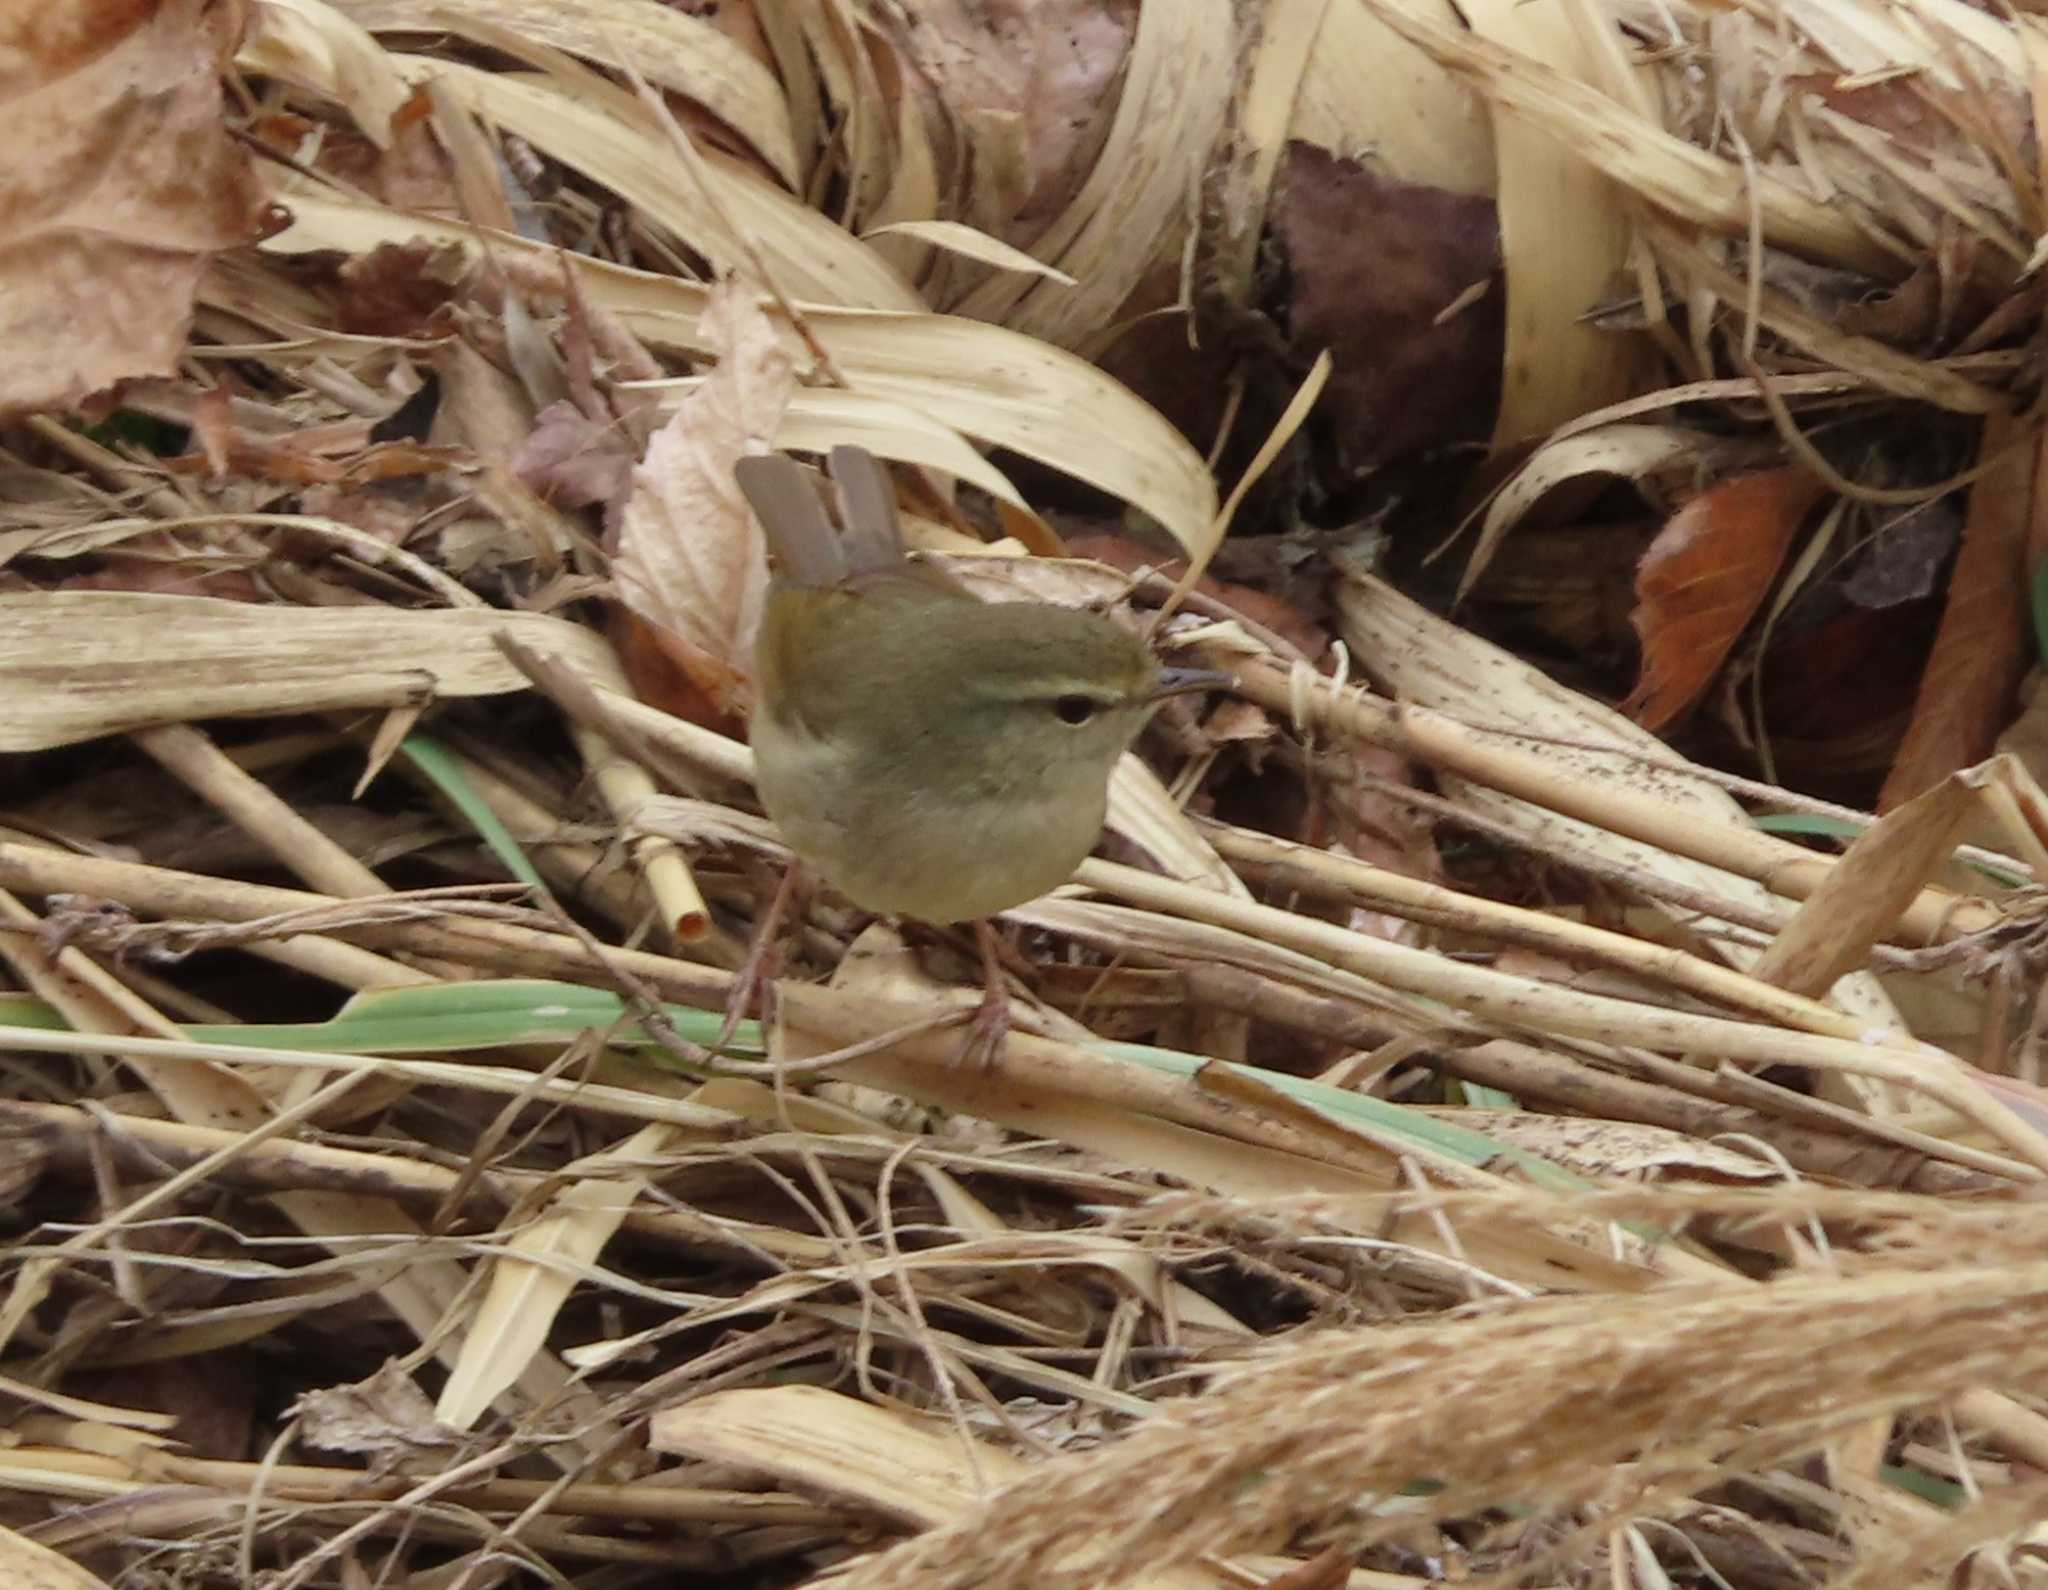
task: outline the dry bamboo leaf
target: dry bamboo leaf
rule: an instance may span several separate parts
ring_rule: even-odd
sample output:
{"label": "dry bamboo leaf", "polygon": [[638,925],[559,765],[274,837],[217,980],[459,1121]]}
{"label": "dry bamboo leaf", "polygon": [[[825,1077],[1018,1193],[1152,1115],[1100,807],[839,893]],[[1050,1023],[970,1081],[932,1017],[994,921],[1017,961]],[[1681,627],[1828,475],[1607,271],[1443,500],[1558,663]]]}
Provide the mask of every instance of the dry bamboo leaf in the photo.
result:
{"label": "dry bamboo leaf", "polygon": [[[897,228],[937,221],[941,204],[937,157],[928,127],[926,100],[917,93],[899,90],[895,124],[896,162],[886,195],[864,215],[863,240],[872,239],[875,250],[920,287],[926,302],[944,308],[950,301],[950,285],[956,274],[949,259],[935,257],[930,241],[921,241],[916,230],[898,235]],[[969,228],[979,237],[989,236],[978,228]]]}
{"label": "dry bamboo leaf", "polygon": [[923,307],[917,295],[879,256],[842,228],[733,159],[704,149],[700,169],[713,190],[710,196],[678,169],[676,150],[637,103],[606,90],[606,101],[594,103],[581,83],[489,72],[440,58],[394,56],[407,81],[441,83],[479,118],[517,135],[607,187],[724,271],[751,266],[750,242],[781,291],[798,300],[850,307],[909,311]]}
{"label": "dry bamboo leaf", "polygon": [[1717,1185],[1779,1183],[1784,1172],[1774,1162],[1683,1132],[1635,1122],[1552,1115],[1532,1110],[1464,1109],[1426,1110],[1429,1115],[1476,1131],[1592,1177],[1630,1180],[1695,1178]]}
{"label": "dry bamboo leaf", "polygon": [[1409,8],[1416,0],[1365,0],[1400,33],[1446,65],[1471,77],[1493,101],[1514,111],[1628,191],[1665,212],[1725,236],[1745,237],[1753,215],[1760,216],[1766,241],[1804,256],[1886,277],[1899,275],[1905,249],[1885,242],[1850,215],[1811,198],[1780,173],[1758,169],[1752,179],[1733,166],[1646,121],[1594,89],[1519,51],[1430,22]]}
{"label": "dry bamboo leaf", "polygon": [[74,1397],[0,1375],[0,1395],[82,1420],[160,1433],[171,1431],[179,1423],[180,1415],[121,1407]]}
{"label": "dry bamboo leaf", "polygon": [[393,137],[393,118],[411,96],[388,55],[358,22],[322,0],[264,0],[254,8],[254,27],[237,55],[238,66],[316,92],[346,108],[364,135],[380,148],[389,148]]}
{"label": "dry bamboo leaf", "polygon": [[941,220],[904,220],[871,226],[862,233],[863,240],[880,236],[906,236],[1001,269],[1046,278],[1072,288],[1078,285],[1074,277],[984,232],[961,223]]}
{"label": "dry bamboo leaf", "polygon": [[[1850,77],[1910,68],[1949,91],[1980,90],[1984,81],[2015,82],[2023,78],[2025,66],[2019,42],[2001,17],[1957,0],[1919,0],[1911,9],[1893,9],[1843,0],[1781,0],[1780,11],[1795,37],[1806,39],[1831,67]],[[1971,59],[1968,52],[1978,52],[1982,59]]]}
{"label": "dry bamboo leaf", "polygon": [[[1037,517],[1008,478],[952,428],[899,401],[837,387],[806,387],[795,390],[772,439],[775,450],[826,455],[837,445],[858,445],[882,458],[927,467],[968,482],[1026,514]],[[706,377],[695,377],[658,384],[661,389],[691,393]]]}
{"label": "dry bamboo leaf", "polygon": [[1193,221],[1192,206],[1235,94],[1239,38],[1234,8],[1210,5],[1149,5],[1140,7],[1114,119],[1100,155],[1078,195],[1032,244],[1037,257],[1077,278],[1077,289],[1003,275],[970,293],[960,311],[1066,347],[1081,345],[1114,319],[1135,290],[1160,264],[1178,259],[1181,240]]}
{"label": "dry bamboo leaf", "polygon": [[0,412],[67,408],[121,378],[174,371],[189,332],[195,289],[213,254],[253,241],[260,232],[264,199],[247,151],[230,140],[218,70],[235,45],[243,10],[199,0],[171,0],[161,5],[86,4],[60,8],[10,7],[5,88],[0,95],[0,146],[11,151],[0,178],[0,345],[8,350],[0,385]]}
{"label": "dry bamboo leaf", "polygon": [[[427,1234],[403,1207],[389,1198],[300,1191],[279,1196],[278,1203],[309,1236],[383,1239],[398,1255],[360,1266],[361,1272],[375,1279],[380,1296],[420,1341],[434,1341],[437,1360],[452,1372],[461,1360],[463,1344],[439,1328],[464,1292],[467,1278],[460,1264],[445,1258],[420,1259],[405,1250],[412,1244],[424,1242]],[[573,1415],[589,1417],[598,1411],[594,1397],[571,1387],[568,1372],[559,1358],[544,1350],[531,1353],[512,1367],[520,1399],[525,1406],[567,1407]],[[604,1445],[605,1428],[598,1424],[579,1439]]]}
{"label": "dry bamboo leaf", "polygon": [[972,1506],[987,1489],[1024,1477],[1031,1465],[1001,1448],[978,1446],[970,1458],[960,1435],[938,1422],[880,1408],[820,1387],[787,1386],[719,1392],[655,1414],[648,1429],[651,1449],[770,1472],[805,1489],[853,1498],[904,1524],[924,1528],[955,1519]]}
{"label": "dry bamboo leaf", "polygon": [[[1758,325],[1780,336],[1820,364],[1859,376],[1877,390],[1964,414],[1991,415],[2010,410],[2006,395],[1946,366],[1901,353],[1874,338],[1846,333],[1830,320],[1803,310],[1787,295],[1766,287],[1753,302]],[[1698,312],[1711,314],[1712,296],[1749,307],[1750,283],[1720,262],[1717,252],[1669,223],[1647,217],[1643,228],[1665,268],[1677,271],[1702,298]]]}
{"label": "dry bamboo leaf", "polygon": [[11,704],[0,720],[0,752],[43,749],[149,725],[201,718],[411,705],[438,696],[496,695],[526,688],[527,680],[498,651],[493,637],[502,630],[560,657],[597,684],[624,689],[610,649],[586,627],[539,614],[479,608],[412,611],[381,607],[296,608],[153,594],[59,591],[0,595],[0,695]]}
{"label": "dry bamboo leaf", "polygon": [[1109,789],[1109,828],[1140,846],[1173,878],[1249,899],[1249,891],[1179,806],[1149,767],[1132,753],[1123,756],[1113,771]]}
{"label": "dry bamboo leaf", "polygon": [[1321,40],[1332,0],[1276,0],[1264,8],[1244,99],[1234,127],[1239,152],[1223,173],[1223,194],[1217,205],[1219,238],[1213,267],[1221,291],[1240,303],[1249,301],[1258,242],[1267,230],[1267,210],[1274,179],[1294,123],[1310,62]]}
{"label": "dry bamboo leaf", "polygon": [[1699,457],[1713,446],[1713,438],[1679,426],[1621,423],[1575,432],[1548,440],[1517,468],[1487,506],[1476,542],[1459,585],[1459,599],[1468,594],[1511,529],[1551,491],[1567,483],[1595,475],[1638,479],[1685,459]]}
{"label": "dry bamboo leaf", "polygon": [[[1136,505],[1200,557],[1214,531],[1216,488],[1199,453],[1151,407],[1097,368],[1044,342],[959,317],[808,308],[805,320],[841,372],[861,391],[903,403],[973,437],[1023,453]],[[289,193],[296,224],[264,245],[284,254],[335,248],[353,254],[420,237],[474,251],[478,243],[472,229],[386,211],[299,186]],[[570,261],[590,302],[617,315],[636,336],[656,346],[707,352],[697,324],[707,290],[698,285],[578,257]],[[500,260],[529,256],[557,273],[553,252],[514,238],[487,234]]]}
{"label": "dry bamboo leaf", "polygon": [[[718,1392],[653,1416],[648,1443],[656,1450],[766,1471],[803,1490],[850,1498],[904,1523],[923,1529],[956,1521],[973,1509],[989,1491],[1028,1480],[1034,1468],[1006,1450],[977,1442],[969,1452],[964,1435],[939,1422],[873,1406],[821,1387],[790,1386]],[[1221,1572],[1188,1567],[1141,1575],[1128,1582],[1142,1590],[1217,1590],[1239,1582]]]}
{"label": "dry bamboo leaf", "polygon": [[1819,996],[1840,976],[1864,963],[1870,949],[1894,928],[1900,914],[1938,870],[1954,846],[1964,824],[1981,805],[1980,792],[1989,775],[1989,764],[1955,773],[1930,790],[1891,810],[1858,837],[1750,970],[1756,976],[1793,991]]}
{"label": "dry bamboo leaf", "polygon": [[[1492,122],[1483,99],[1454,74],[1444,70],[1359,0],[1347,0],[1327,8],[1302,80],[1290,136],[1341,155],[1366,149],[1400,180],[1460,195],[1492,197],[1497,188]],[[1432,15],[1446,27],[1457,22],[1456,9],[1443,2]]]}
{"label": "dry bamboo leaf", "polygon": [[[572,10],[549,0],[338,0],[338,7],[359,26],[373,32],[444,31],[495,48],[509,37],[570,52],[619,68],[629,65],[652,84],[694,101],[746,139],[786,186],[799,187],[798,155],[783,91],[765,65],[709,21],[677,8],[648,6],[638,0],[581,0]],[[340,102],[353,107],[354,101],[337,93]]]}
{"label": "dry bamboo leaf", "polygon": [[4,1527],[0,1527],[0,1580],[15,1590],[107,1590],[104,1581],[52,1550]]}
{"label": "dry bamboo leaf", "polygon": [[[454,1430],[469,1430],[495,1399],[524,1374],[541,1351],[558,1312],[579,1280],[572,1267],[594,1265],[632,1206],[641,1185],[635,1181],[587,1178],[577,1181],[549,1203],[547,1212],[510,1238],[494,1267],[488,1290],[463,1336],[461,1348],[434,1412],[439,1421]],[[665,1129],[651,1126],[638,1135],[660,1138]]]}
{"label": "dry bamboo leaf", "polygon": [[613,572],[626,607],[657,631],[664,648],[720,712],[743,711],[749,700],[752,649],[767,591],[768,559],[762,533],[735,481],[734,466],[747,453],[764,451],[796,386],[796,369],[750,286],[733,276],[715,288],[704,312],[704,331],[718,347],[719,364],[649,440],[644,458],[632,471],[632,491],[621,514]]}
{"label": "dry bamboo leaf", "polygon": [[[1586,316],[1605,294],[1628,256],[1628,215],[1606,173],[1587,161],[1580,149],[1490,87],[1495,103],[1496,200],[1507,298],[1506,341],[1493,443],[1497,452],[1548,434],[1560,423],[1627,396],[1635,388],[1640,339],[1599,330]],[[1518,5],[1511,0],[1468,0],[1463,13],[1475,39],[1522,70],[1540,69],[1614,115],[1620,110],[1586,82],[1599,70],[1562,8]],[[1432,24],[1438,37],[1457,35]]]}

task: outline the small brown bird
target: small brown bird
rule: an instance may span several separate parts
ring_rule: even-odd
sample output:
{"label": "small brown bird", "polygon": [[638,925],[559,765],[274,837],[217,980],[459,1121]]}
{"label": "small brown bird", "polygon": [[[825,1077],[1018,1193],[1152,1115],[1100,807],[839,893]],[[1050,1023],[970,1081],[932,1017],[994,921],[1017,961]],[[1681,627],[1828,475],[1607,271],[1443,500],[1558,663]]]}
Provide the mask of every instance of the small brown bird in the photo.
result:
{"label": "small brown bird", "polygon": [[941,924],[975,920],[989,983],[976,1031],[992,1046],[1008,1022],[986,917],[1037,897],[1067,880],[1101,835],[1111,771],[1160,700],[1173,694],[1229,684],[1226,674],[1162,667],[1142,640],[1103,615],[1040,603],[984,604],[934,567],[906,559],[892,489],[883,467],[865,450],[841,446],[829,458],[847,529],[836,535],[807,473],[785,456],[742,458],[735,475],[760,521],[777,564],[754,655],[757,702],[750,730],[760,799],[800,860],[863,909]]}

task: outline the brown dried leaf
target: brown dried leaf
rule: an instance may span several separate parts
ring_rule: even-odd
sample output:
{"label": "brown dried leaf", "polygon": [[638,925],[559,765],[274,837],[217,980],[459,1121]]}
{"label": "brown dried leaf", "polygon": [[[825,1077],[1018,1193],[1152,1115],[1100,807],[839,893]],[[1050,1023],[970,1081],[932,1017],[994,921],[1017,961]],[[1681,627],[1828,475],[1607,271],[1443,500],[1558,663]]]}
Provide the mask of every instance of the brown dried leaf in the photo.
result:
{"label": "brown dried leaf", "polygon": [[602,423],[590,418],[565,399],[548,405],[537,417],[534,428],[510,463],[515,476],[544,500],[561,507],[582,507],[611,502],[625,492],[633,474],[633,458],[624,429],[616,422]]}
{"label": "brown dried leaf", "polygon": [[716,369],[650,440],[644,459],[632,472],[632,495],[623,511],[614,571],[623,601],[636,617],[663,633],[673,656],[720,707],[730,710],[741,701],[750,648],[765,597],[767,572],[765,544],[733,478],[733,466],[744,453],[760,450],[773,436],[796,386],[794,366],[750,286],[729,277],[714,290],[704,310],[704,331],[720,355]]}
{"label": "brown dried leaf", "polygon": [[2030,540],[2038,541],[2044,518],[2040,474],[2048,437],[2037,418],[1997,415],[1986,418],[1979,450],[1986,471],[1971,490],[1961,549],[1948,585],[1942,621],[1920,685],[1912,721],[1879,797],[1880,810],[1887,810],[1932,787],[1949,774],[1984,757],[2009,721],[2026,663],[2026,560]]}
{"label": "brown dried leaf", "polygon": [[245,8],[188,0],[141,7],[118,0],[87,0],[70,6],[10,6],[0,33],[0,57],[7,67],[0,93],[0,146],[10,151],[0,184],[0,340],[9,352],[0,382],[0,410],[66,408],[121,377],[173,370],[190,324],[195,287],[215,252],[254,240],[262,231],[264,200],[247,153],[231,143],[224,125],[219,69],[240,38]]}
{"label": "brown dried leaf", "polygon": [[1274,233],[1286,249],[1292,288],[1287,321],[1296,348],[1332,350],[1338,366],[1320,407],[1345,464],[1356,466],[1490,434],[1500,396],[1504,301],[1498,280],[1502,248],[1492,201],[1395,180],[1322,149],[1296,143],[1284,159],[1271,213]]}
{"label": "brown dried leaf", "polygon": [[1698,494],[1673,516],[1645,554],[1637,574],[1637,607],[1631,616],[1643,645],[1642,672],[1625,706],[1647,729],[1658,730],[1678,719],[1706,689],[1773,583],[1805,514],[1821,494],[1821,482],[1802,468],[1786,467],[1734,477]]}
{"label": "brown dried leaf", "polygon": [[1774,985],[1816,997],[1823,997],[1838,977],[1864,963],[1873,945],[1882,941],[1954,847],[1963,825],[1980,804],[1978,791],[1988,775],[1980,768],[1961,771],[1890,812],[1859,836],[1753,966],[1750,974]]}
{"label": "brown dried leaf", "polygon": [[427,1397],[395,1360],[388,1360],[365,1381],[311,1392],[297,1403],[301,1437],[307,1445],[325,1451],[361,1453],[389,1460],[447,1448],[460,1439],[455,1432],[439,1422]]}

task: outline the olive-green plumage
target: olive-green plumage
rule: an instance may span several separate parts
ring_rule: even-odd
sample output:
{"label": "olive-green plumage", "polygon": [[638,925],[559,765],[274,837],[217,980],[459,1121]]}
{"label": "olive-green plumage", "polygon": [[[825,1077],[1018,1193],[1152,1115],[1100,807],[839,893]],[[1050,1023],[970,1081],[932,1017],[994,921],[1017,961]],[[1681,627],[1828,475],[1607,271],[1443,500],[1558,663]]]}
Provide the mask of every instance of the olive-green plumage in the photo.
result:
{"label": "olive-green plumage", "polygon": [[[848,557],[814,544],[830,531],[801,472],[786,459],[748,460],[740,475],[784,570],[771,585],[756,651],[757,704],[751,732],[761,801],[797,854],[863,909],[945,923],[987,916],[1034,898],[1065,881],[1100,837],[1110,773],[1163,693],[1172,688],[1144,642],[1101,615],[1036,603],[984,604],[932,571],[884,550],[895,529],[884,476],[866,454],[832,459],[852,521],[887,513],[889,524],[860,523]],[[791,495],[790,474],[810,511]]]}

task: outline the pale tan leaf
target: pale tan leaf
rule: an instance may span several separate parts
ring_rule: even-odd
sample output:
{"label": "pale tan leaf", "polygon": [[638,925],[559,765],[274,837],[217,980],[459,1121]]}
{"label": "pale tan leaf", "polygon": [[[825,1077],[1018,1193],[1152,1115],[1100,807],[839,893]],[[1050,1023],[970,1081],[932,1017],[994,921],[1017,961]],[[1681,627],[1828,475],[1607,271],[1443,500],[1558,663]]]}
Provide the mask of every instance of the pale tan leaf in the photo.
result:
{"label": "pale tan leaf", "polygon": [[550,1212],[512,1237],[494,1269],[489,1288],[470,1325],[434,1413],[441,1423],[458,1430],[469,1429],[498,1395],[518,1379],[541,1350],[559,1309],[577,1283],[574,1267],[594,1264],[630,1209],[638,1191],[636,1182],[587,1179],[576,1182],[553,1201]]}
{"label": "pale tan leaf", "polygon": [[1700,451],[1708,445],[1709,438],[1675,425],[1614,424],[1546,441],[1515,470],[1488,505],[1481,522],[1480,533],[1460,582],[1460,595],[1466,594],[1491,560],[1507,533],[1548,494],[1563,485],[1595,474],[1633,479]]}
{"label": "pale tan leaf", "polygon": [[1248,899],[1247,887],[1218,855],[1153,772],[1139,757],[1126,753],[1113,771],[1110,784],[1108,827],[1141,847],[1159,863],[1169,876]]}
{"label": "pale tan leaf", "polygon": [[[1748,178],[1725,161],[1644,120],[1597,89],[1515,46],[1461,31],[1425,17],[1415,0],[1364,0],[1401,35],[1475,83],[1498,107],[1512,111],[1529,127],[1650,204],[1720,235],[1745,236],[1753,215],[1760,217],[1765,240],[1810,257],[1883,275],[1897,274],[1899,253],[1851,216],[1809,196],[1790,176],[1761,169]],[[1612,217],[1611,210],[1596,219],[1604,233]],[[1541,204],[1541,193],[1529,192],[1531,205]]]}
{"label": "pale tan leaf", "polygon": [[613,67],[630,66],[651,83],[697,103],[744,138],[787,186],[799,186],[800,171],[787,102],[771,70],[713,23],[682,8],[646,5],[642,0],[582,0],[568,8],[552,0],[339,0],[339,9],[369,31],[415,34],[427,29],[451,33],[497,49],[521,40],[570,52]]}
{"label": "pale tan leaf", "polygon": [[[1200,454],[1159,413],[1094,366],[1036,339],[956,316],[886,314],[807,307],[806,321],[839,370],[862,392],[900,402],[958,431],[1043,462],[1144,509],[1196,556],[1203,556],[1216,533],[1216,487]],[[476,252],[480,240],[473,229],[421,217],[397,215],[307,186],[293,186],[288,201],[296,223],[264,246],[285,253],[337,249],[351,254],[368,253],[384,243],[426,238]],[[570,259],[582,292],[648,344],[703,353],[709,347],[697,324],[708,289],[679,280],[579,257]],[[553,252],[502,234],[486,234],[495,257],[507,263],[529,258],[536,279],[558,280],[560,264]]]}
{"label": "pale tan leaf", "polygon": [[1635,1122],[1557,1115],[1531,1110],[1429,1109],[1426,1114],[1476,1131],[1595,1178],[1694,1178],[1724,1184],[1776,1182],[1782,1174],[1780,1167],[1760,1157],[1677,1130]]}
{"label": "pale tan leaf", "polygon": [[10,1529],[0,1527],[0,1581],[14,1590],[106,1590],[104,1581],[51,1549],[28,1539]]}
{"label": "pale tan leaf", "polygon": [[1070,287],[1078,285],[1072,276],[976,228],[957,222],[938,220],[907,220],[886,223],[866,229],[862,237],[906,236],[1006,270],[1044,277]]}
{"label": "pale tan leaf", "polygon": [[[1631,394],[1639,339],[1594,327],[1587,318],[1628,256],[1628,215],[1609,179],[1569,143],[1543,135],[1542,125],[1494,94],[1497,205],[1508,304],[1501,395],[1492,436],[1497,451],[1547,434],[1560,423]],[[1477,0],[1464,11],[1474,37],[1515,52],[1515,60],[1528,67],[1546,66],[1577,87],[1598,70],[1561,6],[1529,7],[1506,0]]]}
{"label": "pale tan leaf", "polygon": [[674,145],[637,102],[605,84],[485,71],[445,59],[394,55],[407,81],[442,83],[457,100],[486,122],[510,131],[618,194],[723,270],[747,268],[752,244],[782,291],[799,300],[852,307],[907,311],[922,308],[922,300],[881,257],[824,215],[772,183],[744,163],[704,147],[700,167],[711,193],[681,169]]}
{"label": "pale tan leaf", "polygon": [[[1289,130],[1291,137],[1340,154],[1363,149],[1397,179],[1459,195],[1492,196],[1496,188],[1492,119],[1482,98],[1463,79],[1439,66],[1364,5],[1353,1],[1328,7],[1309,57]],[[1446,24],[1457,17],[1447,0],[1440,0],[1434,15]]]}
{"label": "pale tan leaf", "polygon": [[1796,992],[1820,996],[1844,973],[1866,962],[1871,947],[1884,939],[1951,851],[1966,820],[1978,806],[1987,768],[1971,768],[1951,775],[1930,790],[1893,809],[1859,836],[1751,968],[1752,975]]}
{"label": "pale tan leaf", "polygon": [[1079,280],[1075,290],[1009,275],[993,279],[966,297],[960,312],[974,318],[992,320],[1063,346],[1079,346],[1115,317],[1135,288],[1160,265],[1178,260],[1185,235],[1194,222],[1193,203],[1234,95],[1239,39],[1238,13],[1227,5],[1140,6],[1113,122],[1100,155],[1076,197],[1033,243],[1034,254]]}
{"label": "pale tan leaf", "polygon": [[[860,446],[879,457],[934,469],[972,484],[1027,514],[1034,512],[1006,476],[963,438],[958,430],[901,401],[837,387],[800,387],[794,392],[772,439],[775,450],[825,455],[838,445]],[[696,377],[658,384],[665,390],[692,392],[704,378]]]}
{"label": "pale tan leaf", "polygon": [[[963,1517],[989,1492],[1028,1479],[1032,1466],[1007,1450],[976,1441],[970,1453],[965,1435],[947,1423],[881,1408],[820,1387],[786,1386],[719,1392],[654,1415],[648,1441],[654,1449],[764,1471],[797,1488],[852,1499],[914,1527],[929,1528]],[[1215,1590],[1241,1582],[1219,1570],[1183,1566],[1130,1581],[1136,1590]]]}
{"label": "pale tan leaf", "polygon": [[762,533],[733,476],[740,457],[765,450],[796,387],[795,366],[751,288],[730,277],[710,295],[703,326],[720,354],[717,367],[649,440],[645,457],[632,473],[632,491],[622,514],[614,571],[623,600],[637,615],[708,665],[705,674],[689,669],[701,687],[729,680],[729,693],[713,695],[725,710],[737,707],[767,589],[768,562]]}
{"label": "pale tan leaf", "polygon": [[252,29],[237,56],[239,66],[318,93],[347,108],[364,135],[381,148],[389,148],[393,137],[392,118],[409,99],[411,92],[385,51],[357,22],[323,0],[264,0],[255,8]]}

